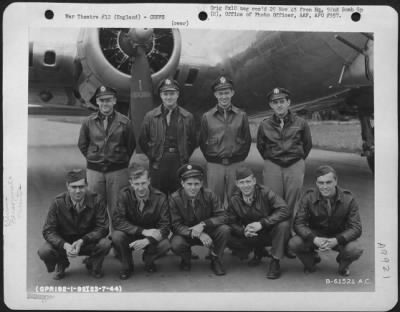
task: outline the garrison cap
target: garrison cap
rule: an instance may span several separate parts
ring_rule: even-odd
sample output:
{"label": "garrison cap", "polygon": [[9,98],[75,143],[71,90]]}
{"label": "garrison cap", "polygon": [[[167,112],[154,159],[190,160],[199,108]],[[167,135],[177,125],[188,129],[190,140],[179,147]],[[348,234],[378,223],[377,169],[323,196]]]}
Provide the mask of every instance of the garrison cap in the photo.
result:
{"label": "garrison cap", "polygon": [[249,167],[245,166],[242,166],[236,169],[236,180],[240,180],[248,177],[255,174],[253,172]]}
{"label": "garrison cap", "polygon": [[220,76],[217,80],[216,79],[212,85],[212,89],[214,92],[218,90],[229,88],[233,89],[233,82],[229,77],[225,76]]}
{"label": "garrison cap", "polygon": [[277,87],[272,90],[267,94],[267,98],[269,102],[273,100],[286,97],[290,97],[290,92],[286,89]]}
{"label": "garrison cap", "polygon": [[84,169],[78,168],[80,169],[72,169],[67,172],[66,178],[66,182],[69,183],[75,182],[84,179],[86,179],[86,170]]}
{"label": "garrison cap", "polygon": [[194,178],[194,177],[202,179],[201,178],[203,177],[204,173],[203,169],[201,166],[193,164],[185,164],[179,168],[177,173],[179,178],[182,180],[185,180],[189,178]]}
{"label": "garrison cap", "polygon": [[179,85],[177,81],[171,78],[167,78],[163,80],[162,80],[158,88],[159,93],[165,91],[179,91]]}
{"label": "garrison cap", "polygon": [[96,90],[96,95],[95,93],[96,98],[101,97],[99,96],[110,95],[116,96],[116,90],[110,87],[109,87],[102,85]]}

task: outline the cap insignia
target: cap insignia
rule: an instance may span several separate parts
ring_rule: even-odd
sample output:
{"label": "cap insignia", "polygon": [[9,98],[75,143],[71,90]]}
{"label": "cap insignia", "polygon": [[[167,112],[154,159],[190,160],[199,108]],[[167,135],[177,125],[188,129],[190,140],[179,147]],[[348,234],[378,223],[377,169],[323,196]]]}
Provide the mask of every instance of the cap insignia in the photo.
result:
{"label": "cap insignia", "polygon": [[165,83],[166,85],[170,85],[171,84],[171,80],[167,79],[166,78]]}
{"label": "cap insignia", "polygon": [[276,87],[273,91],[274,94],[279,94],[280,92],[281,91],[277,88]]}
{"label": "cap insignia", "polygon": [[221,83],[226,83],[226,78],[225,77],[221,77],[220,80]]}
{"label": "cap insignia", "polygon": [[189,164],[187,167],[188,170],[191,170],[192,168],[191,164],[190,166]]}

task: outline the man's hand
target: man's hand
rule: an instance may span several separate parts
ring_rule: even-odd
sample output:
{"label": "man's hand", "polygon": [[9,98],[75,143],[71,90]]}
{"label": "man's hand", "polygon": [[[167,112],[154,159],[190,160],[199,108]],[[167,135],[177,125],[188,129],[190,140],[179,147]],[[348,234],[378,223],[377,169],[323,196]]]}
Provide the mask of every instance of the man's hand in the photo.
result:
{"label": "man's hand", "polygon": [[74,242],[73,242],[72,247],[72,251],[77,257],[79,254],[80,250],[83,243],[83,241],[84,240],[80,239],[78,240]]}
{"label": "man's hand", "polygon": [[162,237],[161,232],[159,229],[146,229],[141,233],[146,237],[153,237],[155,240],[160,241],[161,241]]}
{"label": "man's hand", "polygon": [[326,248],[328,241],[328,239],[324,237],[315,237],[313,241],[314,245],[319,248],[320,251],[324,251],[328,250]]}
{"label": "man's hand", "polygon": [[202,233],[203,233],[205,225],[204,223],[200,222],[200,223],[196,225],[189,228],[191,231],[191,237],[194,238],[199,238],[201,234]]}
{"label": "man's hand", "polygon": [[68,257],[75,257],[76,255],[72,245],[68,243],[64,243],[64,250],[65,250]]}
{"label": "man's hand", "polygon": [[246,228],[244,230],[244,236],[247,238],[249,238],[254,237],[259,235],[257,233],[250,230]]}
{"label": "man's hand", "polygon": [[139,250],[143,249],[150,244],[150,241],[146,238],[138,240],[137,240],[129,244],[129,247],[134,249],[135,250]]}
{"label": "man's hand", "polygon": [[249,224],[248,224],[245,229],[245,233],[247,229],[248,232],[253,232],[255,233],[261,230],[262,228],[262,224],[259,222],[254,222]]}
{"label": "man's hand", "polygon": [[326,241],[323,247],[320,248],[321,251],[326,251],[330,250],[336,246],[338,245],[337,239],[335,238],[328,238],[330,239],[326,239]]}
{"label": "man's hand", "polygon": [[203,232],[202,232],[199,237],[200,241],[202,242],[205,247],[210,248],[212,246],[213,242],[210,236],[207,234]]}

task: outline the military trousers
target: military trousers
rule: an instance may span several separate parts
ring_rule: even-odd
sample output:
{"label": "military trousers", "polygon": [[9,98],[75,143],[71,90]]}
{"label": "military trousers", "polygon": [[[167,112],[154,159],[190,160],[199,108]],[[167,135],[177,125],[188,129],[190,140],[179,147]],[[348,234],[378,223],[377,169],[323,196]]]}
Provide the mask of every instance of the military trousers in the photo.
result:
{"label": "military trousers", "polygon": [[[270,187],[274,192],[285,200],[292,215],[291,228],[293,228],[293,222],[296,212],[296,203],[300,198],[303,185],[305,170],[305,161],[301,159],[295,163],[288,167],[282,167],[267,159],[264,161],[263,178],[264,185]],[[294,234],[293,229],[292,232]]]}
{"label": "military trousers", "polygon": [[[204,232],[210,236],[213,241],[213,246],[211,249],[217,256],[218,258],[222,260],[225,248],[229,239],[231,230],[228,225],[220,225],[210,229],[205,229]],[[171,239],[171,248],[173,252],[177,255],[182,257],[186,262],[190,262],[191,256],[191,247],[196,245],[203,246],[202,242],[197,238],[193,238],[174,234]]]}
{"label": "military trousers", "polygon": [[180,188],[180,180],[178,177],[177,172],[179,168],[182,164],[180,158],[179,153],[176,152],[172,153],[168,152],[164,152],[159,164],[155,165],[155,164],[150,163],[149,170],[151,181],[151,185],[162,192],[167,195],[171,194]]}
{"label": "military trousers", "polygon": [[277,259],[281,259],[284,257],[286,246],[290,237],[290,221],[283,221],[271,227],[261,230],[257,232],[258,236],[248,238],[243,236],[242,237],[232,234],[228,243],[228,247],[239,254],[244,255],[248,255],[253,249],[257,249],[266,246],[272,246],[271,253],[273,257]]}
{"label": "military trousers", "polygon": [[[143,239],[143,236],[137,235],[130,235],[122,231],[115,230],[112,234],[112,240],[114,248],[117,250],[121,258],[121,271],[133,271],[134,263],[132,254],[132,250],[129,246],[129,244],[139,239]],[[170,247],[170,243],[168,239],[163,239],[158,242],[151,243],[144,248],[143,253],[143,260],[145,264],[149,264],[153,263],[156,259],[164,255],[169,251]]]}
{"label": "military trousers", "polygon": [[[303,264],[305,268],[311,268],[314,264],[314,260],[317,255],[318,251],[317,247],[315,246],[313,242],[304,240],[299,236],[293,236],[289,241],[289,247],[297,256]],[[339,252],[337,259],[338,262],[342,261],[349,265],[354,261],[360,258],[364,250],[361,249],[357,240],[346,243],[343,245],[339,244],[332,249]]]}
{"label": "military trousers", "polygon": [[[97,243],[83,244],[79,252],[79,256],[90,256],[87,260],[91,264],[94,271],[100,271],[105,257],[109,252],[111,248],[111,241],[107,238],[101,238]],[[38,254],[40,258],[45,264],[48,272],[53,272],[55,268],[56,264],[67,266],[69,265],[69,261],[66,252],[63,248],[59,248],[54,246],[47,242],[46,242],[38,249]]]}
{"label": "military trousers", "polygon": [[[129,186],[128,175],[128,168],[123,169],[105,173],[89,169],[87,171],[87,176],[88,186],[89,190],[95,193],[100,194],[106,203],[109,216],[110,221],[111,220],[112,214],[117,205],[118,195],[119,191],[124,187]],[[110,224],[111,227],[111,221]]]}
{"label": "military trousers", "polygon": [[226,165],[215,163],[207,162],[207,187],[215,193],[219,197],[222,204],[226,206],[236,187],[236,169],[241,166],[242,166],[244,162],[238,162]]}

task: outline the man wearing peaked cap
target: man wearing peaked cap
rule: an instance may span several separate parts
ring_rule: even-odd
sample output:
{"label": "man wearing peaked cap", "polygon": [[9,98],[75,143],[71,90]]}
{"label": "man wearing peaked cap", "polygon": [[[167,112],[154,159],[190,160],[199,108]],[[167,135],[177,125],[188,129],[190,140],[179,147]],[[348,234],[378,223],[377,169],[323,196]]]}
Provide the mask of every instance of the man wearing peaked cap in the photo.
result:
{"label": "man wearing peaked cap", "polygon": [[93,192],[100,194],[105,200],[110,216],[117,203],[117,196],[120,189],[128,185],[128,175],[127,168],[131,157],[136,147],[136,142],[132,124],[128,118],[115,110],[116,100],[116,91],[109,87],[101,85],[95,93],[96,101],[99,107],[98,112],[90,115],[83,123],[81,127],[78,143],[78,147],[86,159],[87,163],[87,177],[89,189]]}
{"label": "man wearing peaked cap", "polygon": [[[312,141],[310,129],[306,121],[302,118],[298,116],[289,109],[291,103],[289,91],[283,88],[275,88],[267,94],[267,101],[270,107],[273,111],[273,115],[263,120],[259,126],[257,136],[257,148],[264,160],[264,166],[263,173],[264,185],[269,187],[286,201],[293,219],[295,212],[296,203],[300,196],[304,178],[305,168],[305,160],[309,154],[312,147]],[[288,250],[288,256],[294,257],[294,255]]]}
{"label": "man wearing peaked cap", "polygon": [[248,155],[250,149],[251,141],[250,131],[247,114],[233,105],[231,99],[235,93],[232,80],[228,77],[223,75],[218,78],[212,85],[212,90],[217,100],[217,105],[202,116],[200,134],[200,147],[203,154],[207,161],[207,186],[218,196],[224,205],[228,200],[233,192],[235,185],[235,169],[242,164]]}
{"label": "man wearing peaked cap", "polygon": [[149,159],[150,176],[152,186],[168,195],[172,193],[180,187],[180,182],[176,174],[179,167],[183,164],[187,163],[194,150],[197,146],[197,140],[193,115],[189,112],[178,105],[179,91],[179,86],[177,82],[171,78],[167,78],[161,82],[158,88],[162,104],[147,113],[142,124],[139,139],[139,144],[143,151]]}
{"label": "man wearing peaked cap", "polygon": [[68,258],[73,258],[77,256],[84,255],[89,256],[85,261],[87,270],[95,277],[100,278],[103,276],[102,265],[104,258],[108,253],[111,247],[111,241],[106,237],[108,232],[109,220],[104,203],[100,196],[87,190],[86,173],[85,169],[73,169],[68,172],[66,176],[66,183],[67,191],[56,196],[50,206],[43,230],[43,236],[46,241],[38,251],[38,255],[45,263],[48,272],[56,272],[53,278],[57,280],[62,279],[65,275],[65,270],[70,264]]}
{"label": "man wearing peaked cap", "polygon": [[243,258],[247,258],[248,255],[253,249],[254,255],[253,259],[249,262],[249,266],[256,266],[260,264],[262,257],[268,255],[264,247],[272,244],[272,259],[270,263],[267,278],[272,279],[276,279],[280,277],[280,260],[284,257],[286,245],[290,236],[290,214],[287,205],[281,197],[276,194],[268,187],[257,184],[255,176],[250,168],[243,166],[236,169],[236,185],[238,189],[232,196],[228,210],[228,221],[231,227],[231,237],[228,243],[228,247],[232,249],[233,253]]}
{"label": "man wearing peaked cap", "polygon": [[191,246],[196,245],[204,246],[210,249],[211,268],[216,275],[226,275],[222,262],[225,247],[229,238],[230,228],[225,224],[226,218],[225,211],[220,202],[218,197],[210,190],[203,188],[203,182],[204,174],[203,170],[200,166],[193,164],[186,164],[179,168],[178,173],[182,187],[169,197],[169,203],[171,219],[171,223],[173,235],[171,239],[171,247],[173,252],[181,257],[180,269],[188,271],[191,269]]}
{"label": "man wearing peaked cap", "polygon": [[352,262],[360,258],[363,252],[357,240],[361,236],[362,228],[358,205],[356,200],[351,191],[340,188],[338,184],[338,180],[336,172],[332,167],[324,165],[316,169],[315,187],[310,189],[305,192],[298,203],[298,211],[295,217],[294,228],[297,235],[291,238],[289,242],[290,249],[294,251],[304,266],[304,272],[307,274],[316,271],[316,264],[321,261],[319,253],[333,250],[339,253],[335,260],[338,262],[338,273],[343,276],[348,276],[350,273],[349,267]]}

